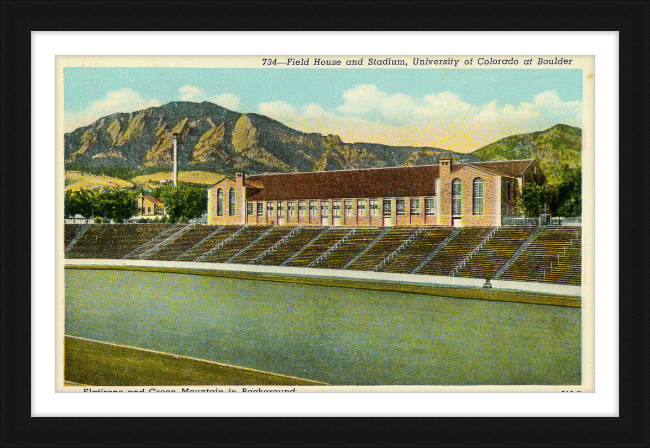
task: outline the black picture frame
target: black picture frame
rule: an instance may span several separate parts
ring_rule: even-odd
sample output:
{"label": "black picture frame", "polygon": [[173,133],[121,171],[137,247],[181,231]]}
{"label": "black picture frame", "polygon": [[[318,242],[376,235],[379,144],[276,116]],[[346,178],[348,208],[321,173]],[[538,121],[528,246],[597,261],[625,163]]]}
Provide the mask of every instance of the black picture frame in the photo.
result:
{"label": "black picture frame", "polygon": [[[1,446],[367,446],[646,446],[650,443],[648,378],[650,189],[649,90],[650,5],[643,1],[612,2],[462,1],[456,2],[386,1],[364,2],[263,2],[255,1],[201,2],[82,2],[78,1],[48,2],[15,1],[1,3],[2,99],[2,132],[0,137],[2,201],[1,228],[1,327],[2,335]],[[49,30],[217,30],[345,30],[536,31],[587,31],[614,30],[619,32],[620,78],[619,158],[620,256],[619,265],[620,317],[619,350],[620,362],[620,418],[408,418],[218,419],[158,418],[30,418],[30,281],[30,256],[38,256],[38,248],[30,248],[30,210],[26,205],[33,194],[28,184],[14,179],[30,179],[30,75],[30,31]]]}

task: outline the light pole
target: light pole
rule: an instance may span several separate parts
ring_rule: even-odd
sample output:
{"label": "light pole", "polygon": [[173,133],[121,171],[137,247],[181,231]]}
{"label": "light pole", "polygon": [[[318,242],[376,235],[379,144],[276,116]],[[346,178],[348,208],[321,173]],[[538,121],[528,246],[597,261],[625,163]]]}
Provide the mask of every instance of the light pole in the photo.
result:
{"label": "light pole", "polygon": [[178,134],[174,133],[172,137],[173,143],[173,178],[174,188],[178,187],[177,186],[178,179],[177,166],[177,146]]}

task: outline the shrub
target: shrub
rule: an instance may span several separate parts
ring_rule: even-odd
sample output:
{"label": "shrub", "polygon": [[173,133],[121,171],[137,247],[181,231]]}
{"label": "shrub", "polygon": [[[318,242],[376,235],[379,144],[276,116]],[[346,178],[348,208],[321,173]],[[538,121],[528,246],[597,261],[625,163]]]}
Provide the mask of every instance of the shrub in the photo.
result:
{"label": "shrub", "polygon": [[167,222],[167,218],[166,216],[162,216],[160,219],[161,224],[162,223],[166,223]]}
{"label": "shrub", "polygon": [[104,218],[100,221],[103,223],[109,223],[110,221],[108,219]]}
{"label": "shrub", "polygon": [[157,217],[155,217],[153,221],[154,223],[158,223],[159,222],[159,218]]}
{"label": "shrub", "polygon": [[98,224],[102,222],[102,219],[98,216],[97,215],[94,219],[94,223]]}

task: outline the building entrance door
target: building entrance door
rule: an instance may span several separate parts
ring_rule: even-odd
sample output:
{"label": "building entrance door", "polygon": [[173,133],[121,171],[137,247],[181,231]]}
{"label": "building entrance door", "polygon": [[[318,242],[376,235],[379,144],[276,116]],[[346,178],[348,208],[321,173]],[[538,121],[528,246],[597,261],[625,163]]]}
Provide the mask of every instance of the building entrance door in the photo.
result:
{"label": "building entrance door", "polygon": [[382,226],[387,227],[389,227],[393,226],[392,215],[392,201],[389,199],[384,199],[383,201],[382,214]]}

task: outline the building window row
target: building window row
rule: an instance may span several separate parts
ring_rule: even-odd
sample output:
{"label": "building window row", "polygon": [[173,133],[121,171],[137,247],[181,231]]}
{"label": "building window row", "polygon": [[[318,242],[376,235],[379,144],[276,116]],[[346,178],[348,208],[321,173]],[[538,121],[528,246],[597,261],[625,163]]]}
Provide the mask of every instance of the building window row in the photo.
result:
{"label": "building window row", "polygon": [[[286,203],[287,216],[292,219],[298,215],[302,218],[317,216],[319,205],[322,217],[329,217],[330,201],[308,201],[298,201],[296,215],[296,202],[291,201]],[[378,199],[365,200],[359,199],[356,203],[356,218],[368,217],[368,210],[371,217],[376,218],[380,216]],[[343,207],[345,210],[345,217],[352,219],[355,215],[354,200],[332,201],[332,217],[341,219]],[[277,212],[277,218],[285,218],[285,203],[280,201],[275,203],[266,201],[266,212],[267,218],[271,218],[275,208]],[[264,217],[265,202],[255,202],[247,202],[247,216],[253,216]],[[417,198],[409,198],[410,216],[422,216],[421,200]],[[435,216],[435,198],[427,196],[424,200],[424,215],[429,216]],[[406,216],[406,198],[396,198],[396,216]],[[392,199],[382,199],[382,216],[387,217],[392,216]],[[223,193],[220,188],[217,193],[217,216],[223,216]],[[229,197],[229,215],[234,215],[234,205]],[[482,192],[479,199],[482,208]],[[478,204],[479,196],[474,203]]]}

